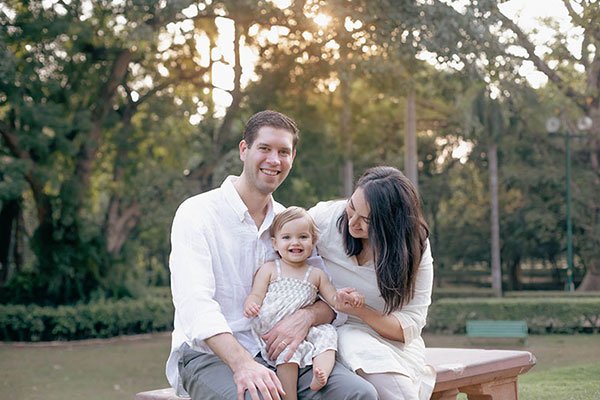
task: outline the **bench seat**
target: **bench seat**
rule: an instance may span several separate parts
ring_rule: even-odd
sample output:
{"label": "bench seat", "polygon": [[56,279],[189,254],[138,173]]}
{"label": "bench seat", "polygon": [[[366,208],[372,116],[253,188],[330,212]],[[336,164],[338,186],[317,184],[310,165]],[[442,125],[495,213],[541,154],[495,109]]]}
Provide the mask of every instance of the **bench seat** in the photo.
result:
{"label": "bench seat", "polygon": [[[530,352],[513,350],[493,350],[450,348],[426,348],[426,355],[427,363],[435,368],[437,377],[432,400],[455,400],[458,393],[466,393],[469,400],[518,400],[517,379],[519,375],[525,373],[535,365],[536,359]],[[169,388],[137,393],[135,400],[178,400],[183,399],[175,395],[174,390]]]}
{"label": "bench seat", "polygon": [[436,382],[432,400],[455,400],[458,393],[466,393],[469,400],[518,400],[517,382],[518,376],[530,370],[536,363],[535,355],[527,351],[504,350],[463,349],[456,348],[427,348],[426,352],[427,362],[434,367],[437,373]]}

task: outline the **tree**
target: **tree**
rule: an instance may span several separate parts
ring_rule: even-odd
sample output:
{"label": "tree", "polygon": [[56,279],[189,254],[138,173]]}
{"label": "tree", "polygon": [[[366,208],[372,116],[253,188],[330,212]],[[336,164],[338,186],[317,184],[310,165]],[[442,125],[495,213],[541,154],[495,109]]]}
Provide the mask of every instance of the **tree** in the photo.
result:
{"label": "tree", "polygon": [[490,99],[487,90],[483,89],[478,91],[473,101],[472,108],[473,116],[471,126],[471,131],[476,140],[484,142],[487,148],[487,153],[490,202],[490,214],[491,252],[490,252],[492,279],[492,289],[497,297],[502,297],[502,279],[500,249],[500,225],[498,191],[498,145],[499,137],[505,133],[505,126],[501,103],[496,100]]}
{"label": "tree", "polygon": [[[162,78],[158,70],[159,61],[150,54],[156,54],[156,38],[167,23],[186,18],[180,12],[183,2],[175,4],[159,4],[149,1],[132,4],[96,3],[90,10],[85,2],[74,1],[68,4],[37,2],[9,2],[2,8],[2,50],[0,89],[0,135],[8,163],[21,166],[19,180],[32,193],[37,224],[31,243],[37,257],[37,265],[22,282],[29,282],[23,300],[62,303],[88,298],[95,290],[111,290],[123,283],[112,267],[111,260],[122,246],[123,230],[126,235],[139,219],[140,213],[137,200],[119,198],[117,192],[109,193],[108,206],[99,212],[93,212],[99,203],[90,195],[97,176],[93,172],[104,162],[112,163],[108,169],[115,183],[124,177],[123,165],[129,155],[130,135],[134,116],[147,101],[172,85],[179,77]],[[105,222],[98,225],[98,216]]]}
{"label": "tree", "polygon": [[577,209],[584,214],[574,217],[586,240],[579,244],[582,257],[587,267],[587,272],[579,290],[600,290],[600,206],[596,200],[600,195],[600,69],[600,11],[595,0],[562,0],[573,25],[582,32],[582,41],[581,54],[573,54],[567,47],[567,38],[552,21],[548,21],[550,28],[554,29],[555,35],[544,47],[544,53],[540,52],[529,35],[499,9],[498,2],[488,0],[468,5],[469,10],[487,15],[486,23],[508,38],[508,44],[513,45],[523,51],[515,51],[508,47],[504,53],[500,53],[505,59],[513,61],[518,67],[524,61],[531,62],[541,72],[545,74],[563,98],[575,108],[574,116],[587,116],[594,122],[587,138],[587,146],[581,150],[589,173],[575,183],[575,192],[580,193],[575,200],[580,204]]}

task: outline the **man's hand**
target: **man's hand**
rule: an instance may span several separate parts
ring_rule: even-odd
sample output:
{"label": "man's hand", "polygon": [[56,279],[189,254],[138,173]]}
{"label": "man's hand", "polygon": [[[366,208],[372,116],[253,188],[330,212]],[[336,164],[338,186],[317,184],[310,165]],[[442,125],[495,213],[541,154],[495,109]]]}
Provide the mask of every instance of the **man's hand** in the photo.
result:
{"label": "man's hand", "polygon": [[238,364],[232,368],[234,382],[237,387],[237,400],[243,400],[245,391],[248,390],[252,400],[260,400],[259,392],[264,400],[280,400],[285,394],[280,381],[274,372],[253,360],[249,360]]}
{"label": "man's hand", "polygon": [[248,390],[252,400],[260,400],[259,393],[266,400],[280,400],[281,396],[285,395],[282,385],[274,372],[255,361],[253,356],[244,348],[240,344],[231,333],[221,333],[205,339],[206,343],[213,351],[230,368],[233,373],[233,378],[237,388],[237,400],[243,400],[245,391]]}
{"label": "man's hand", "polygon": [[271,360],[275,360],[287,347],[288,351],[285,361],[289,361],[297,349],[300,344],[306,337],[309,329],[312,325],[313,320],[310,312],[306,309],[299,309],[294,313],[284,318],[280,321],[268,332],[261,337],[266,344],[268,355]]}

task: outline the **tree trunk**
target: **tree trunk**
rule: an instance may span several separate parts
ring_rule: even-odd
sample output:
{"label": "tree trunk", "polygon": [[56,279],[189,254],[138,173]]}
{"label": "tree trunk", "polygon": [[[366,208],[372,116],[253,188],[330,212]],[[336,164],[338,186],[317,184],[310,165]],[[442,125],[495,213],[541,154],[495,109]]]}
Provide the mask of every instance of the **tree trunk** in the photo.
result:
{"label": "tree trunk", "polygon": [[[234,63],[233,67],[234,73],[234,88],[230,93],[232,97],[232,102],[227,109],[220,125],[214,128],[210,140],[210,149],[207,159],[194,168],[186,178],[197,183],[198,189],[202,192],[212,189],[222,182],[215,182],[215,172],[222,164],[231,148],[230,141],[234,139],[237,132],[232,129],[234,123],[239,117],[241,105],[244,94],[241,84],[242,71],[241,60],[242,35],[247,36],[248,23],[242,21],[242,17],[233,17],[234,23]],[[212,59],[208,69],[211,72]],[[214,43],[211,40],[211,50]]]}
{"label": "tree trunk", "polygon": [[351,81],[350,74],[347,70],[340,73],[340,91],[342,108],[340,114],[340,122],[339,126],[341,139],[344,147],[343,185],[343,196],[348,198],[353,194],[354,178],[354,168],[352,156],[353,154],[353,142],[352,133],[350,127],[351,89]]}
{"label": "tree trunk", "polygon": [[414,88],[411,87],[408,92],[406,102],[406,121],[405,144],[405,163],[404,170],[405,174],[418,190],[418,178],[417,155],[416,118],[416,97]]}
{"label": "tree trunk", "polygon": [[502,277],[501,270],[500,247],[499,211],[498,198],[498,172],[497,149],[497,145],[493,143],[488,146],[489,179],[490,191],[491,221],[491,260],[492,282],[492,288],[496,297],[502,297]]}
{"label": "tree trunk", "polygon": [[[99,99],[93,108],[97,111],[93,113],[92,126],[79,150],[76,161],[74,177],[72,179],[73,185],[72,189],[77,197],[77,207],[80,208],[84,202],[84,197],[88,190],[90,185],[90,181],[103,131],[103,125],[108,114],[112,110],[113,104],[112,100],[118,88],[121,84],[127,72],[127,69],[132,56],[130,50],[121,50],[113,62],[110,76],[104,84],[101,90]],[[77,210],[78,213],[82,210]]]}
{"label": "tree trunk", "polygon": [[18,198],[5,202],[0,210],[0,286],[4,285],[7,281],[10,275],[10,258],[11,250],[15,249],[16,228],[18,221],[20,206]]}
{"label": "tree trunk", "polygon": [[522,290],[522,271],[520,263],[520,258],[515,258],[510,260],[508,264],[509,284],[510,290]]}
{"label": "tree trunk", "polygon": [[107,224],[105,232],[106,236],[106,248],[109,254],[114,258],[118,257],[125,243],[138,222],[141,215],[139,206],[136,201],[127,207],[123,208],[121,199],[113,196],[110,203],[107,219]]}
{"label": "tree trunk", "polygon": [[[141,215],[139,205],[135,199],[131,200],[124,200],[123,192],[117,191],[112,191],[107,209],[103,229],[103,233],[106,244],[106,250],[113,259],[118,258],[125,243],[137,225]],[[133,130],[131,121],[137,107],[132,103],[125,107],[121,118],[122,126],[116,146],[116,154],[113,169],[113,183],[117,188],[119,184],[125,182],[125,166],[129,157],[129,149],[135,147],[130,138],[130,134]]]}
{"label": "tree trunk", "polygon": [[[600,290],[600,205],[596,196],[591,196],[587,204],[588,209],[584,218],[581,218],[586,238],[585,249],[582,255],[586,259],[587,269],[586,273],[581,283],[577,289],[579,291],[591,291]],[[592,120],[592,130],[586,133],[589,138],[589,153],[590,169],[594,172],[591,184],[591,191],[600,188],[600,161],[598,157],[600,153],[600,107],[597,106],[590,111],[589,116]]]}

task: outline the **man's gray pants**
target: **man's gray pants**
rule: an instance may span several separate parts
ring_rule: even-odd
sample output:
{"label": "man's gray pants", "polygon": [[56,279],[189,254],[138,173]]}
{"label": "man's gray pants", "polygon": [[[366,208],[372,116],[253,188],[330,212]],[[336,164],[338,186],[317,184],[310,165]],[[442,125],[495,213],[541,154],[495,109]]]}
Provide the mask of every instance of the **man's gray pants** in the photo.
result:
{"label": "man's gray pants", "polygon": [[[212,354],[200,353],[189,348],[182,351],[179,363],[179,372],[183,386],[193,400],[237,400],[237,388],[233,380],[233,374],[230,368],[218,357]],[[360,400],[377,400],[377,392],[371,384],[337,362],[325,387],[318,391],[314,391],[309,388],[312,377],[312,366],[299,369],[298,388],[298,399]],[[254,359],[261,364],[273,370],[259,355]],[[250,400],[250,395],[246,390],[245,399]]]}

